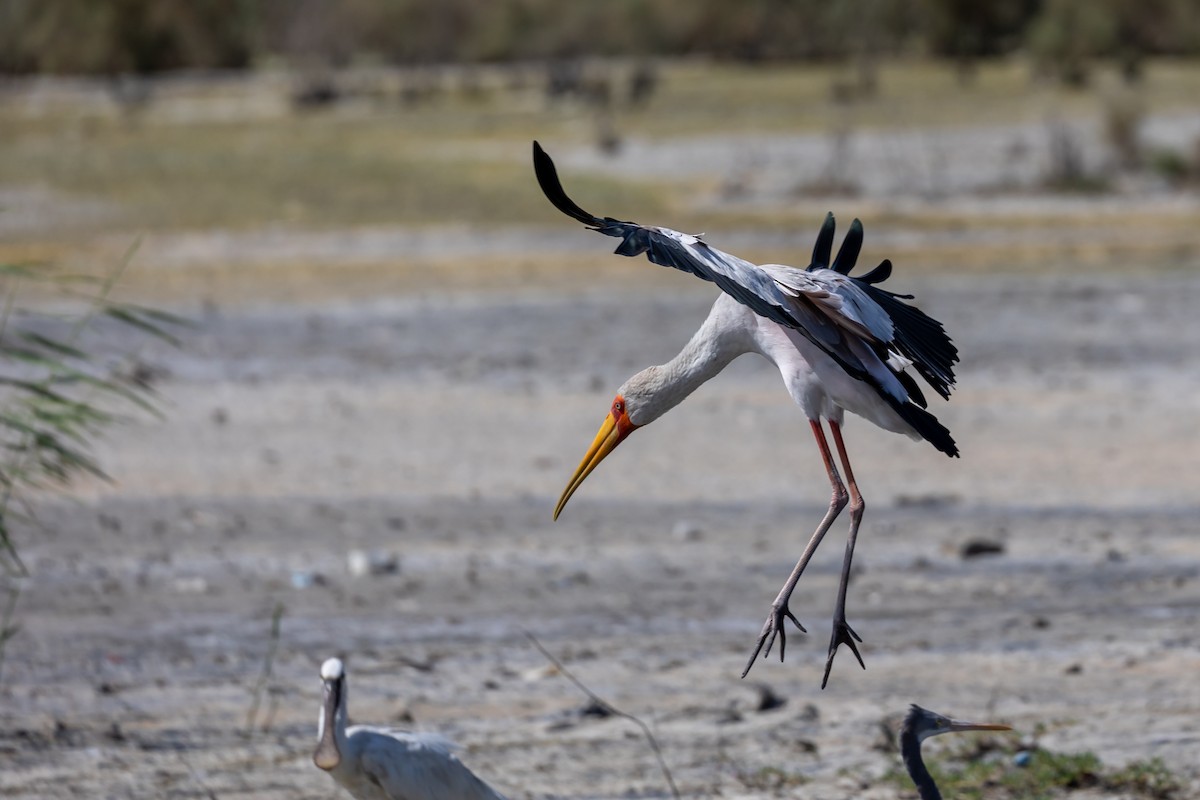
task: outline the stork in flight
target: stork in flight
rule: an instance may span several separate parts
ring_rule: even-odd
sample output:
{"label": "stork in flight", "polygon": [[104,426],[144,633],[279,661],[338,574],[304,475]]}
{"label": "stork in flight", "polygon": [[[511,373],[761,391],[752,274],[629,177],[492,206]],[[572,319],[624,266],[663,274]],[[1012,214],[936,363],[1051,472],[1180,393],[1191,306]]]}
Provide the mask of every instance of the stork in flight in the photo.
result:
{"label": "stork in flight", "polygon": [[357,725],[347,728],[347,685],[345,669],[341,660],[332,657],[323,663],[320,672],[324,689],[324,698],[319,719],[318,744],[313,756],[316,766],[329,773],[336,782],[358,800],[506,800],[503,796],[490,787],[458,760],[454,753],[455,746],[443,737],[426,733],[413,733],[382,727]]}
{"label": "stork in flight", "polygon": [[[835,221],[830,213],[820,231],[808,270],[774,264],[757,265],[711,247],[698,236],[587,213],[565,194],[550,156],[534,141],[533,160],[538,183],[554,207],[593,230],[622,240],[614,253],[626,256],[645,254],[652,263],[675,268],[715,283],[723,291],[702,326],[673,360],[635,374],[618,390],[606,419],[555,508],[555,520],[586,477],[628,434],[663,415],[741,354],[758,352],[776,365],[790,395],[807,416],[832,489],[831,504],[772,606],[741,677],[747,675],[765,644],[767,658],[778,635],[782,662],[786,640],[784,619],[806,631],[787,605],[795,586],[828,529],[845,506],[850,505],[850,525],[822,688],[826,685],[838,646],[846,643],[865,669],[855,641],[862,641],[846,622],[845,603],[855,542],[865,506],[849,461],[841,431],[845,410],[860,415],[884,429],[927,441],[950,457],[959,453],[950,432],[928,411],[921,390],[907,370],[912,367],[942,398],[949,399],[958,354],[941,323],[903,301],[911,295],[899,295],[875,286],[891,276],[890,260],[859,277],[850,276],[862,245],[863,228],[856,218],[836,257],[831,260]],[[827,422],[845,472],[845,484],[835,465],[821,422]]]}
{"label": "stork in flight", "polygon": [[1006,725],[963,722],[951,719],[913,704],[901,727],[899,739],[902,759],[909,774],[917,788],[921,800],[942,800],[941,794],[923,761],[921,754],[921,743],[927,738],[945,733],[971,731],[1008,731],[1012,728]]}

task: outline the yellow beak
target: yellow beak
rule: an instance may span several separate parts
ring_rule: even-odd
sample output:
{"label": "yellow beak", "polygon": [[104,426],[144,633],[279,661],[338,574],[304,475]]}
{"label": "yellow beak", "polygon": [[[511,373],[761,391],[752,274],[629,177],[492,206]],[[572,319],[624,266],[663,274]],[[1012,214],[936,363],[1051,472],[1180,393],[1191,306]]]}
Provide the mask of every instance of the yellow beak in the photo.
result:
{"label": "yellow beak", "polygon": [[570,498],[576,490],[601,461],[623,440],[634,427],[623,414],[620,420],[610,413],[606,418],[589,449],[577,468],[572,478],[559,499],[552,518],[556,520]]}

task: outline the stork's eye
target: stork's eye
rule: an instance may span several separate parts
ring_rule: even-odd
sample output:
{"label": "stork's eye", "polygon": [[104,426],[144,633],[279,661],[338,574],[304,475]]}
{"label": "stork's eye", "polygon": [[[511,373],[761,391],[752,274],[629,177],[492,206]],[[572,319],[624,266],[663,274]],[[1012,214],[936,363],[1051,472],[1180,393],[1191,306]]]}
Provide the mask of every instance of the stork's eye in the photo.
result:
{"label": "stork's eye", "polygon": [[624,413],[624,404],[620,401],[616,401],[613,405],[613,411],[614,415],[619,416]]}

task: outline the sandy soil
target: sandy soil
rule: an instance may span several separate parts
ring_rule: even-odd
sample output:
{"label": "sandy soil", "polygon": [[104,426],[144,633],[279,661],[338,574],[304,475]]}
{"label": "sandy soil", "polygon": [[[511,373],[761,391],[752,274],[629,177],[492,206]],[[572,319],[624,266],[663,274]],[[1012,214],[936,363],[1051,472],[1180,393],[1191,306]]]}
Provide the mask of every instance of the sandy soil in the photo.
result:
{"label": "sandy soil", "polygon": [[[882,720],[915,702],[962,717],[1005,720],[1052,750],[1093,750],[1109,765],[1158,756],[1197,787],[1200,743],[1200,518],[1196,504],[1200,376],[1195,311],[1200,282],[1193,274],[919,277],[897,280],[948,325],[962,349],[961,392],[936,410],[960,439],[962,460],[852,421],[847,434],[868,504],[850,602],[850,621],[864,637],[865,673],[843,652],[826,691],[818,690],[841,554],[839,526],[800,584],[793,607],[812,634],[790,636],[787,663],[760,662],[745,681],[737,679],[769,603],[827,503],[827,487],[804,423],[767,363],[744,358],[673,413],[630,439],[585,485],[556,524],[551,507],[624,377],[674,354],[704,317],[713,290],[680,274],[676,290],[510,291],[396,296],[345,306],[211,307],[181,349],[145,353],[161,370],[166,420],[142,420],[108,440],[99,456],[120,482],[83,486],[74,502],[53,502],[21,543],[30,571],[0,684],[0,795],[17,798],[101,797],[334,798],[339,792],[311,763],[322,659],[336,653],[349,659],[352,719],[437,730],[460,741],[475,771],[514,798],[668,797],[652,755],[629,722],[580,714],[587,701],[526,642],[531,631],[600,695],[652,723],[686,797],[896,798],[904,792],[881,778],[898,760],[876,745]],[[247,723],[277,604],[284,608],[278,647],[252,731]],[[350,550],[396,554],[397,572],[354,578],[346,567]],[[1001,543],[1003,554],[964,560],[959,549],[975,538]],[[787,700],[781,708],[758,712],[760,684]],[[766,784],[767,766],[792,776],[778,789]]]}

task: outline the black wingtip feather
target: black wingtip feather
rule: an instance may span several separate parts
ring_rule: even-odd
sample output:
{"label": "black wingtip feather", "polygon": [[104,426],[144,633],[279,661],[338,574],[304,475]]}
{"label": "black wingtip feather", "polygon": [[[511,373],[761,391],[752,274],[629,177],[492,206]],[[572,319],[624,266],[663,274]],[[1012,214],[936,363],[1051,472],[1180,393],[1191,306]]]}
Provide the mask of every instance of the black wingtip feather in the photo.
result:
{"label": "black wingtip feather", "polygon": [[906,372],[902,371],[893,371],[893,373],[909,395],[909,399],[922,408],[927,408],[928,404],[919,386],[913,377]]}
{"label": "black wingtip feather", "polygon": [[934,415],[911,403],[903,403],[895,406],[902,419],[912,426],[921,436],[938,450],[950,457],[959,457],[959,450],[948,429],[940,423]]}
{"label": "black wingtip feather", "polygon": [[857,280],[869,284],[876,284],[887,280],[892,275],[892,264],[889,259],[884,259],[879,265],[863,275],[857,277]]}
{"label": "black wingtip feather", "polygon": [[550,202],[563,213],[586,225],[593,226],[598,225],[603,221],[582,209],[568,197],[560,182],[553,161],[535,139],[532,146],[535,174],[540,187]]}
{"label": "black wingtip feather", "polygon": [[832,262],[831,269],[843,274],[848,274],[855,265],[863,244],[864,232],[861,221],[856,217],[852,222],[837,255]]}
{"label": "black wingtip feather", "polygon": [[819,232],[813,249],[811,269],[824,268],[830,264],[832,251],[832,247],[836,226],[835,218],[832,212],[828,212]]}

